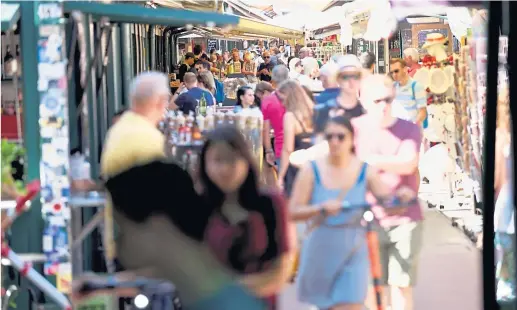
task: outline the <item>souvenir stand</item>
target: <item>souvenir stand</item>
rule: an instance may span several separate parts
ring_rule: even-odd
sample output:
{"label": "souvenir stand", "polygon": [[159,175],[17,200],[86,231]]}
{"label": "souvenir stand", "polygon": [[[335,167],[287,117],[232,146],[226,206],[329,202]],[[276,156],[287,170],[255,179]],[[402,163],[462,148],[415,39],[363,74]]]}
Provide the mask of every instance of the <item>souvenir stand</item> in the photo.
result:
{"label": "souvenir stand", "polygon": [[473,184],[460,166],[456,163],[458,156],[461,156],[457,149],[457,133],[459,129],[456,125],[455,115],[459,102],[455,85],[455,78],[454,55],[447,55],[444,43],[448,40],[440,33],[429,33],[423,47],[428,53],[423,59],[423,66],[415,73],[414,78],[428,90],[428,126],[424,131],[424,136],[433,146],[423,154],[421,169],[422,176],[427,178],[433,187],[435,194],[432,203],[447,211],[465,210],[474,209],[474,205],[471,200],[473,196]]}
{"label": "souvenir stand", "polygon": [[207,107],[200,102],[200,107],[195,115],[192,113],[186,116],[181,112],[168,112],[163,123],[160,126],[167,139],[167,144],[166,151],[168,156],[172,158],[195,176],[200,152],[204,143],[204,136],[210,131],[222,125],[235,125],[246,139],[260,172],[263,154],[262,139],[263,118],[259,109],[244,109],[236,113],[233,112],[233,107]]}

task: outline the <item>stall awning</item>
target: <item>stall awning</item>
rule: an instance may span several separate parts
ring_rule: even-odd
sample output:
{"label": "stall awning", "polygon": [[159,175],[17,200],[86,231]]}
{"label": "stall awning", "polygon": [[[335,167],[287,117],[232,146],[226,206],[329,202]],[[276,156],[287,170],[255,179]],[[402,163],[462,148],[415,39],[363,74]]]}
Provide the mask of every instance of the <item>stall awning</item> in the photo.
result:
{"label": "stall awning", "polygon": [[18,4],[13,4],[1,3],[1,31],[6,31],[12,29],[17,22],[20,17],[20,5]]}
{"label": "stall awning", "polygon": [[64,8],[66,12],[79,11],[85,14],[90,14],[96,17],[105,17],[109,18],[111,22],[148,24],[174,26],[181,27],[187,24],[198,25],[206,25],[223,27],[230,25],[237,25],[239,22],[239,17],[211,12],[204,12],[163,8],[146,8],[141,5],[134,4],[114,3],[106,3],[79,1],[64,1]]}
{"label": "stall awning", "polygon": [[304,39],[304,35],[303,31],[276,26],[268,23],[256,21],[249,19],[243,18],[241,17],[239,21],[238,25],[230,28],[228,32],[229,35],[240,35],[249,36],[258,35],[267,37],[271,37],[283,39]]}

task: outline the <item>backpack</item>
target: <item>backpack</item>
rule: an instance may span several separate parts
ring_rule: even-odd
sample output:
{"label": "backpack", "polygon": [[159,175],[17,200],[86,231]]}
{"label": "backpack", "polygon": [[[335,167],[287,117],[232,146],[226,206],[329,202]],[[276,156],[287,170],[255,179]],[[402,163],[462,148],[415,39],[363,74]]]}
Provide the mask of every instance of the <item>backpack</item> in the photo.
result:
{"label": "backpack", "polygon": [[[411,85],[412,92],[412,96],[413,100],[416,100],[415,91],[415,89],[416,81],[413,81]],[[425,130],[428,126],[428,115],[426,112],[426,117],[423,122],[423,127]]]}

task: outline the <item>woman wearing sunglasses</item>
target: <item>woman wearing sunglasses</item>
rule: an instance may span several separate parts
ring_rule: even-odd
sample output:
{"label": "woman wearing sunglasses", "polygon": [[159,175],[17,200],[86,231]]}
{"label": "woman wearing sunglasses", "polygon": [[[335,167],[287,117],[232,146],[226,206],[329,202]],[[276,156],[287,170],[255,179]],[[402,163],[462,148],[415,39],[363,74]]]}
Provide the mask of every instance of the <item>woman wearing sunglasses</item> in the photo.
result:
{"label": "woman wearing sunglasses", "polygon": [[[350,120],[344,116],[336,116],[329,120],[324,129],[324,137],[328,141],[329,153],[321,158],[308,162],[297,175],[290,202],[291,216],[295,221],[308,221],[312,229],[305,238],[302,248],[298,273],[298,294],[300,301],[314,305],[320,309],[341,310],[362,310],[367,293],[369,274],[369,262],[366,238],[366,229],[359,224],[364,210],[361,206],[367,205],[366,194],[368,190],[380,199],[389,197],[390,191],[379,179],[376,171],[356,157],[354,149],[354,132]],[[406,200],[415,196],[414,191],[402,187],[396,195]],[[345,204],[350,204],[349,210],[342,212]]]}

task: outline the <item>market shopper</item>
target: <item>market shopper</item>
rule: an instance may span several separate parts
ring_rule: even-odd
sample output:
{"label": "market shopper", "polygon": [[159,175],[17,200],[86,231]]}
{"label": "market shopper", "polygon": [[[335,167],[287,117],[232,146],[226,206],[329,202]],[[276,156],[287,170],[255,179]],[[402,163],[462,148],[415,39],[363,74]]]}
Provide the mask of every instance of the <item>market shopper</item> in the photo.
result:
{"label": "market shopper", "polygon": [[406,48],[403,53],[405,62],[408,67],[408,73],[410,77],[413,77],[417,70],[421,68],[419,61],[420,58],[418,50],[415,48]]}
{"label": "market shopper", "polygon": [[273,87],[269,82],[262,81],[258,83],[257,84],[255,88],[255,98],[256,96],[255,104],[260,108],[262,104],[262,100],[270,95],[274,92],[274,88]]}
{"label": "market shopper", "polygon": [[262,55],[263,60],[264,58],[264,63],[260,64],[257,70],[257,77],[258,77],[260,81],[267,81],[267,82],[271,81],[273,68],[276,66],[271,62],[271,57],[270,53],[266,51]]}
{"label": "market shopper", "polygon": [[406,62],[403,59],[397,58],[390,61],[390,72],[395,82],[396,96],[394,101],[392,110],[395,117],[412,122],[423,128],[423,123],[427,116],[427,94],[425,88],[415,80],[412,79],[408,72],[408,67]]}
{"label": "market shopper", "polygon": [[269,309],[275,309],[276,299],[275,295],[286,284],[289,274],[289,267],[295,247],[294,241],[296,237],[293,229],[289,226],[287,205],[280,192],[262,192],[258,186],[259,176],[256,169],[255,161],[243,136],[234,126],[216,128],[208,137],[200,156],[200,177],[203,189],[203,197],[210,207],[211,212],[205,232],[205,242],[223,264],[235,271],[241,276],[240,282],[257,295],[268,299]]}
{"label": "market shopper", "polygon": [[324,90],[318,95],[315,98],[317,104],[324,104],[331,100],[335,100],[339,95],[341,90],[340,89],[336,79],[337,77],[337,70],[338,68],[336,62],[330,61],[321,67],[320,72],[319,79],[321,82]]}
{"label": "market shopper", "polygon": [[183,63],[181,64],[179,68],[179,72],[177,78],[181,81],[179,82],[183,82],[184,76],[186,72],[191,72],[196,73],[196,69],[194,67],[195,57],[196,56],[192,53],[189,52],[185,54]]}
{"label": "market shopper", "polygon": [[317,140],[321,140],[321,134],[327,121],[329,116],[344,115],[351,118],[360,116],[364,114],[364,110],[358,98],[358,94],[362,72],[362,67],[358,58],[354,55],[345,55],[339,59],[339,63],[337,65],[337,74],[336,76],[337,82],[340,88],[340,93],[336,98],[315,106],[314,119],[315,129],[319,136]]}
{"label": "market shopper", "polygon": [[195,56],[195,61],[196,61],[200,60],[203,53],[203,51],[201,45],[195,45],[193,49],[193,53]]}
{"label": "market shopper", "polygon": [[209,62],[200,60],[201,61],[199,61],[195,63],[195,67],[198,73],[205,72],[211,72],[212,76],[212,80],[214,81],[215,87],[214,97],[215,101],[213,102],[219,103],[223,102],[225,97],[224,92],[224,87],[223,83],[216,78],[214,77],[213,68],[210,64]]}
{"label": "market shopper", "polygon": [[[101,165],[102,174],[105,178],[110,200],[105,209],[107,218],[112,214],[118,229],[116,243],[118,258],[131,276],[159,277],[173,283],[180,293],[183,306],[187,309],[209,310],[214,308],[239,310],[243,308],[261,310],[265,308],[260,300],[246,292],[242,287],[234,282],[234,278],[212,253],[211,249],[202,242],[210,213],[208,209],[203,207],[203,199],[197,195],[189,175],[177,165],[163,162],[165,155],[164,135],[158,130],[158,124],[163,116],[170,97],[169,79],[166,75],[156,72],[145,72],[136,77],[131,86],[131,107],[109,131],[104,148]],[[114,253],[110,229],[112,225],[107,225],[105,249],[111,257]],[[123,276],[95,277],[94,281],[110,284]],[[74,300],[82,298],[81,291],[74,290],[73,294]],[[76,279],[73,287],[77,289],[85,279]],[[92,282],[92,277],[87,277],[88,282]]]}
{"label": "market shopper", "polygon": [[[360,224],[364,210],[362,206],[366,204],[367,191],[372,191],[378,199],[388,198],[394,194],[386,187],[376,171],[356,157],[354,150],[354,130],[349,119],[343,115],[330,118],[323,131],[329,145],[328,154],[305,164],[296,178],[290,202],[291,218],[296,221],[310,222],[310,231],[305,238],[301,252],[300,265],[297,280],[298,298],[303,302],[316,306],[320,309],[341,310],[361,310],[367,295],[369,276],[369,260],[366,236],[366,228]],[[402,187],[396,194],[404,200],[410,199],[416,195],[414,191]],[[343,212],[343,206],[347,203],[352,204],[350,208]]]}
{"label": "market shopper", "polygon": [[296,174],[299,169],[289,164],[289,157],[292,152],[307,149],[312,146],[313,124],[313,112],[314,104],[300,84],[294,80],[289,80],[282,83],[279,87],[277,91],[286,109],[283,120],[283,141],[279,168],[278,177],[278,186],[283,189],[288,196],[290,195]]}
{"label": "market shopper", "polygon": [[[198,87],[198,80],[196,75],[187,71],[184,78],[184,85],[177,90],[171,100],[172,106],[173,109],[177,109],[178,105],[177,101],[179,97],[184,96],[190,96],[198,102],[203,98],[206,100],[208,106],[215,105],[212,93],[202,88]],[[186,92],[182,91],[186,88]]]}
{"label": "market shopper", "polygon": [[[419,183],[418,176],[419,153],[422,136],[419,126],[409,121],[397,118],[392,115],[392,103],[395,97],[396,91],[390,78],[382,75],[372,75],[363,79],[361,87],[361,101],[367,110],[366,114],[353,120],[354,128],[356,132],[356,141],[355,146],[358,156],[372,167],[380,171],[379,178],[385,181],[392,194],[401,188],[407,187],[417,192]],[[409,310],[413,309],[413,293],[412,288],[416,285],[419,253],[422,245],[422,230],[423,212],[418,202],[408,207],[391,212],[379,206],[372,209],[380,224],[379,233],[383,283],[386,287],[385,294],[389,294],[388,286],[394,290],[399,298],[391,298],[391,309]],[[369,196],[369,201],[373,203],[375,199]]]}
{"label": "market shopper", "polygon": [[215,96],[216,92],[216,86],[214,78],[211,72],[209,71],[205,71],[207,72],[201,72],[197,74],[198,87],[209,92],[214,103],[216,102]]}
{"label": "market shopper", "polygon": [[256,65],[252,58],[252,56],[250,52],[246,51],[243,58],[244,59],[242,72],[246,77],[249,83],[254,84],[257,82],[256,71]]}
{"label": "market shopper", "polygon": [[290,79],[292,79],[298,81],[301,85],[310,86],[314,83],[311,82],[313,82],[308,76],[304,74],[304,68],[302,62],[302,60],[298,58],[292,58],[289,64],[290,74],[289,73]]}
{"label": "market shopper", "polygon": [[515,248],[516,242],[514,225],[515,215],[513,199],[514,192],[513,187],[513,158],[511,149],[512,145],[511,126],[508,91],[506,88],[499,96],[498,105],[495,156],[495,182],[494,187],[496,194],[496,201],[495,205],[494,216],[496,258],[497,298],[500,301],[507,301],[514,300],[516,295],[515,264]]}
{"label": "market shopper", "polygon": [[373,74],[374,74],[375,70],[376,59],[375,55],[371,52],[367,51],[367,52],[362,53],[359,58],[362,66],[364,70],[363,73],[364,75]]}
{"label": "market shopper", "polygon": [[[266,160],[270,165],[279,167],[280,160],[283,142],[283,120],[285,112],[285,107],[277,91],[276,91],[263,99],[261,109],[264,117],[263,132],[263,143],[266,154]],[[272,86],[275,88],[283,82],[288,80],[289,71],[285,65],[277,65],[272,72]],[[270,132],[272,128],[274,132],[274,148],[273,148],[270,137]]]}
{"label": "market shopper", "polygon": [[249,86],[241,86],[237,91],[237,101],[235,105],[234,112],[239,112],[245,109],[255,108],[255,97],[254,90]]}

